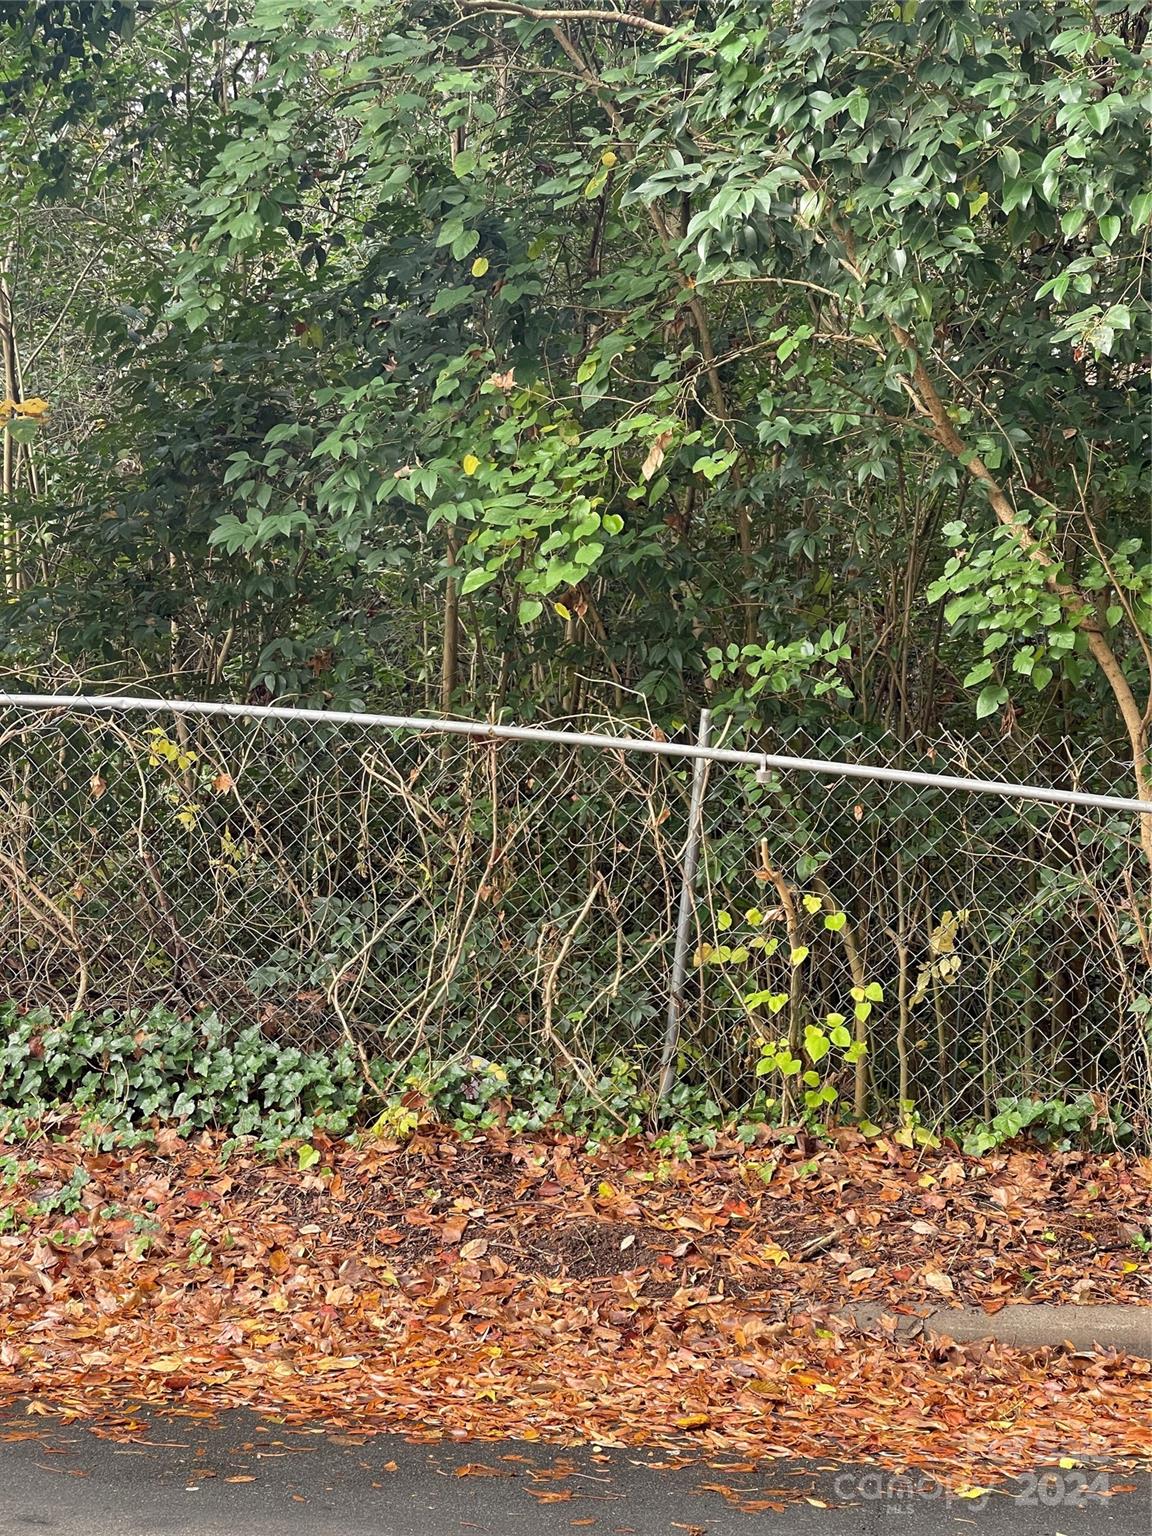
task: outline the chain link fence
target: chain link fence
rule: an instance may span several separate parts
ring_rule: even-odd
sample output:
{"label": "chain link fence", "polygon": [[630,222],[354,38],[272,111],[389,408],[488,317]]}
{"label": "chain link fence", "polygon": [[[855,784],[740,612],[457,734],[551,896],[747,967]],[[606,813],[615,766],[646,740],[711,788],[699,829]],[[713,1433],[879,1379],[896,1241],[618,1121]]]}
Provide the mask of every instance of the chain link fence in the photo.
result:
{"label": "chain link fence", "polygon": [[619,722],[610,745],[449,734],[431,727],[258,711],[226,716],[171,704],[44,707],[11,700],[0,708],[0,999],[66,1016],[77,1011],[211,1011],[289,1045],[325,1049],[350,1040],[368,1077],[384,1091],[415,1063],[427,1074],[459,1061],[532,1062],[555,1081],[596,1095],[614,1080],[655,1101],[665,1057],[669,1107],[688,1092],[729,1113],[758,1105],[779,1116],[846,1106],[867,1117],[933,1124],[990,1123],[1007,1102],[1075,1104],[1080,1117],[1147,1139],[1152,1093],[1148,869],[1130,802],[1044,802],[926,782],[832,776],[789,764],[790,755],[911,772],[1125,794],[1125,765],[1063,745],[828,737],[772,743],[770,766],[756,773],[760,753],[704,762],[698,872],[682,938],[683,983],[675,969],[694,758]]}

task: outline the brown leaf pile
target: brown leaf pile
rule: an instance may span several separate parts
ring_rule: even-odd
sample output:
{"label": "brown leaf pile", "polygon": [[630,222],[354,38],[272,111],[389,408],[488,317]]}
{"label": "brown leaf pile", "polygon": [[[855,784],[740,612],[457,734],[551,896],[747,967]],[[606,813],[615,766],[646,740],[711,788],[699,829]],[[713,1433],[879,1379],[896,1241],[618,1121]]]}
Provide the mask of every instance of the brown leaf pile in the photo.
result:
{"label": "brown leaf pile", "polygon": [[1147,1363],[1117,1356],[904,1343],[860,1333],[839,1315],[862,1299],[907,1312],[957,1300],[994,1309],[1014,1300],[1148,1300],[1150,1266],[1140,1255],[1152,1188],[1149,1160],[1033,1152],[969,1159],[952,1150],[915,1153],[846,1133],[834,1144],[725,1146],[686,1163],[663,1160],[638,1143],[590,1154],[565,1137],[514,1139],[496,1131],[473,1142],[425,1131],[405,1147],[323,1145],[321,1162],[307,1171],[240,1153],[222,1162],[219,1139],[162,1132],[153,1150],[88,1153],[75,1141],[0,1148],[7,1230],[0,1226],[0,1394],[79,1414],[122,1411],[125,1403],[260,1407],[289,1419],[412,1433],[630,1445],[654,1441],[688,1454],[841,1456],[931,1469],[963,1481],[1069,1455],[1124,1462],[1152,1449],[1152,1381]]}

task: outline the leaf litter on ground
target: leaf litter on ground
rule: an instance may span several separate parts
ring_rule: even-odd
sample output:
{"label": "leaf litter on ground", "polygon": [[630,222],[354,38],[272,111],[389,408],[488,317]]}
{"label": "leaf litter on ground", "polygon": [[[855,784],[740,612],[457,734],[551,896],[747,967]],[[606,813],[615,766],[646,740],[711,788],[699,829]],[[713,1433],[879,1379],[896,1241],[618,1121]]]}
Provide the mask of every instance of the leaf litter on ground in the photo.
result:
{"label": "leaf litter on ground", "polygon": [[638,1140],[590,1150],[569,1136],[512,1137],[497,1129],[471,1140],[427,1127],[406,1144],[324,1142],[312,1167],[225,1148],[223,1137],[160,1131],[152,1147],[92,1152],[78,1136],[0,1146],[8,1215],[0,1235],[0,1401],[27,1401],[28,1410],[124,1422],[125,1403],[195,1412],[253,1406],[284,1421],[375,1434],[666,1447],[677,1460],[738,1456],[749,1468],[783,1457],[829,1457],[914,1468],[964,1487],[1071,1456],[1117,1466],[1139,1463],[1152,1451],[1152,1378],[1148,1362],[1105,1352],[1018,1351],[987,1342],[962,1346],[857,1329],[843,1314],[856,1302],[879,1302],[893,1316],[955,1303],[997,1308],[1025,1300],[1148,1302],[1151,1270],[1144,1248],[1152,1199],[1152,1160],[1077,1152],[1003,1150],[976,1160],[949,1148],[911,1152],[884,1138],[765,1138],[671,1161]]}

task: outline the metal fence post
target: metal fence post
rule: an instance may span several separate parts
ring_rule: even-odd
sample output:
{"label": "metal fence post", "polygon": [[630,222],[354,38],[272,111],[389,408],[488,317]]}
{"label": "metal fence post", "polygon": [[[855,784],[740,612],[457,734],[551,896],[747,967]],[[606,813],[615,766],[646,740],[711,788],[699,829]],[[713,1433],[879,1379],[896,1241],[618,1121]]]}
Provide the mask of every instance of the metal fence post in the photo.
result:
{"label": "metal fence post", "polygon": [[[658,1090],[658,1102],[663,1102],[673,1087],[675,1079],[675,1062],[684,1003],[684,985],[686,979],[691,926],[695,907],[694,890],[703,820],[703,804],[709,764],[707,758],[698,755],[694,761],[688,824],[682,870],[682,879]],[[706,709],[701,711],[696,744],[701,748],[708,748],[710,728],[710,711]]]}

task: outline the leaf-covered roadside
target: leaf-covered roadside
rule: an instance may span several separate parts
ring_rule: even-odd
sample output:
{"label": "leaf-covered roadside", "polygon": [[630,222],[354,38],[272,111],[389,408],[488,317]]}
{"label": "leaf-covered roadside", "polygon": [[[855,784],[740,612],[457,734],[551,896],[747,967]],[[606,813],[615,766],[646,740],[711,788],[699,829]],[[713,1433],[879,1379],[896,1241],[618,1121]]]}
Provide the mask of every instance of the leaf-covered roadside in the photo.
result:
{"label": "leaf-covered roadside", "polygon": [[72,1140],[2,1148],[5,1194],[0,1242],[0,1394],[80,1414],[120,1413],[126,1403],[257,1407],[293,1418],[415,1433],[629,1444],[655,1441],[700,1456],[839,1455],[930,1467],[958,1482],[1068,1455],[1124,1461],[1152,1451],[1150,1365],[1123,1357],[906,1342],[859,1333],[841,1315],[863,1298],[906,1312],[955,1298],[992,1308],[1023,1299],[1148,1300],[1147,1223],[1152,1176],[1148,1161],[1070,1153],[1006,1153],[978,1160],[947,1150],[915,1152],[846,1132],[833,1143],[728,1145],[684,1163],[662,1160],[638,1143],[589,1152],[568,1138],[513,1139],[496,1132],[471,1142],[427,1130],[403,1147],[334,1143],[274,1164],[246,1154],[220,1160],[220,1139],[159,1132],[156,1147],[97,1153]]}

